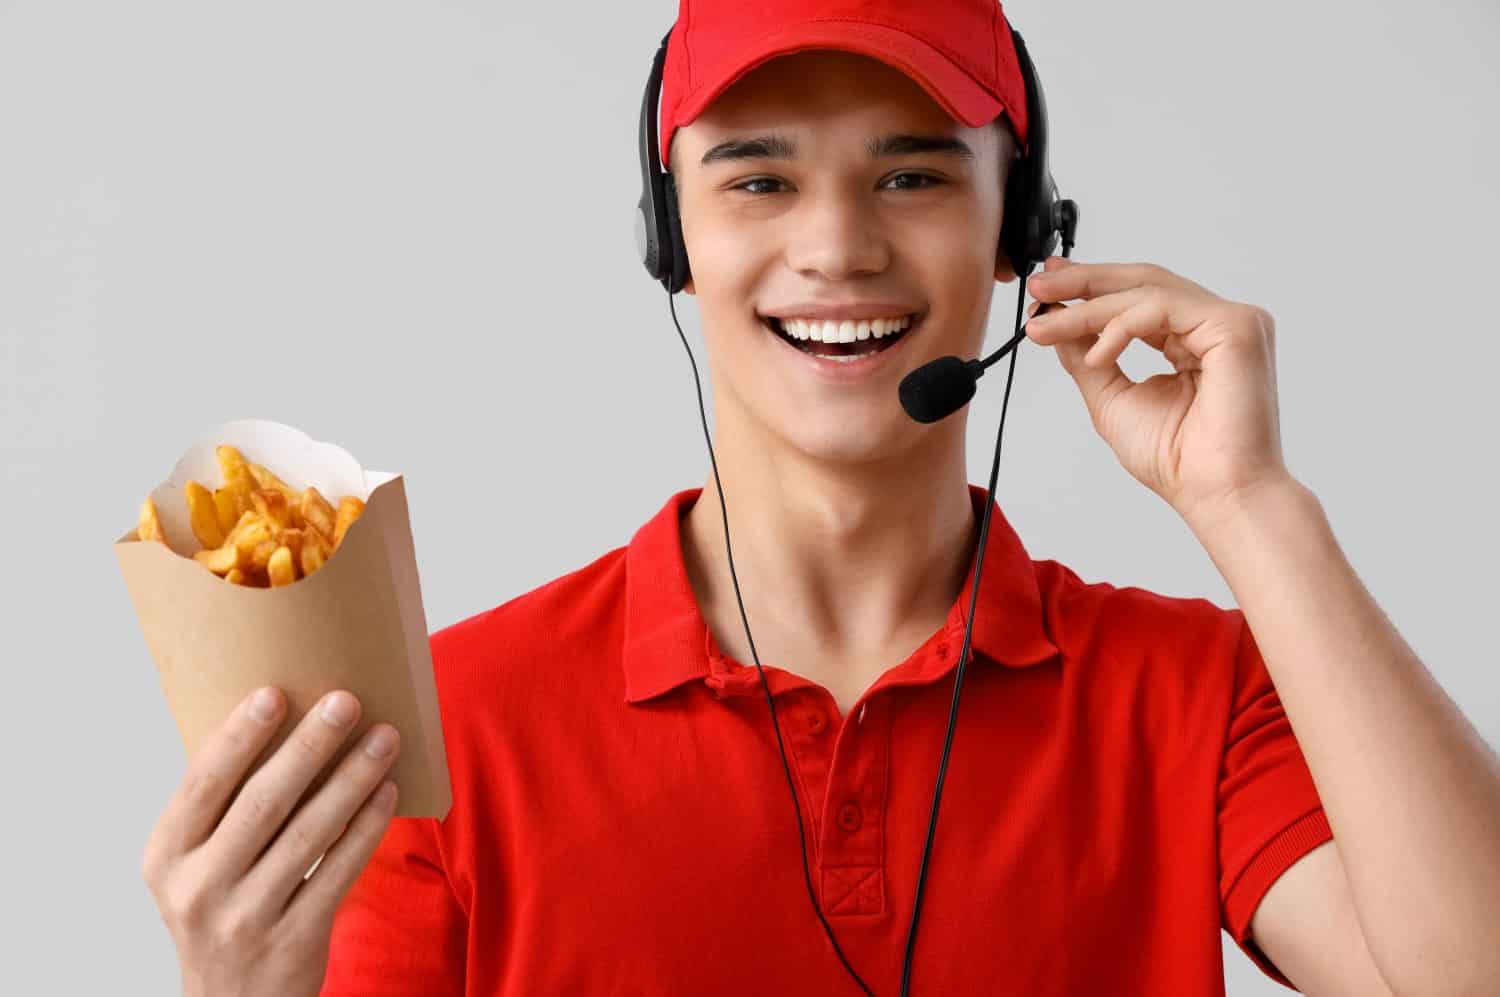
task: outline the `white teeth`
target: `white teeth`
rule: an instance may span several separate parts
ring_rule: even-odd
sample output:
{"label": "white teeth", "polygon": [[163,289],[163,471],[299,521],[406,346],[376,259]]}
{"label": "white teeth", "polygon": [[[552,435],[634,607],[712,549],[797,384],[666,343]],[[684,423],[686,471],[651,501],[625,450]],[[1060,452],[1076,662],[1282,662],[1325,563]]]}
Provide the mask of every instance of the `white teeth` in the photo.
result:
{"label": "white teeth", "polygon": [[792,337],[802,340],[830,343],[848,343],[873,337],[880,338],[908,327],[912,316],[907,316],[869,320],[842,320],[820,321],[793,318],[783,320],[780,325]]}

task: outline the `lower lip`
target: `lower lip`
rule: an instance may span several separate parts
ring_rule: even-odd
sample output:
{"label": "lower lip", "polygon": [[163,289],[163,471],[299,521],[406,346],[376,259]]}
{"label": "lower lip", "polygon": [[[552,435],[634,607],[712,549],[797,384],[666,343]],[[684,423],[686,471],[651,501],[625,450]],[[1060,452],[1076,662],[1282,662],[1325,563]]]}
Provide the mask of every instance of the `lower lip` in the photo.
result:
{"label": "lower lip", "polygon": [[890,364],[892,356],[900,353],[925,318],[925,313],[917,316],[894,344],[879,351],[859,356],[852,359],[830,360],[801,350],[789,342],[765,321],[761,321],[762,327],[773,340],[795,360],[808,369],[814,375],[833,383],[846,384],[874,376],[877,372]]}

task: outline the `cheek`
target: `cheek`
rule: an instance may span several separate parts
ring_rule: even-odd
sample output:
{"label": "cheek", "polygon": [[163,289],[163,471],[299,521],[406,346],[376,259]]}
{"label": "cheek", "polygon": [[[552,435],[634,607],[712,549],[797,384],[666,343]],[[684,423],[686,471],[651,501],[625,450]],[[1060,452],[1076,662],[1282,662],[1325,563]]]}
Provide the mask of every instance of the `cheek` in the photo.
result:
{"label": "cheek", "polygon": [[683,231],[695,289],[700,301],[700,308],[715,310],[725,309],[746,313],[753,302],[756,289],[772,258],[766,241],[749,237],[743,229],[737,231],[730,227],[705,226],[694,232]]}
{"label": "cheek", "polygon": [[904,265],[912,273],[933,307],[947,317],[945,336],[963,336],[970,325],[983,325],[995,284],[996,247],[990,246],[987,234],[971,224],[913,243],[909,241],[903,256]]}
{"label": "cheek", "polygon": [[950,274],[965,280],[977,272],[993,277],[999,249],[999,216],[986,211],[970,198],[956,200],[943,211],[923,220],[919,225],[908,226],[900,239],[909,265],[927,272]]}

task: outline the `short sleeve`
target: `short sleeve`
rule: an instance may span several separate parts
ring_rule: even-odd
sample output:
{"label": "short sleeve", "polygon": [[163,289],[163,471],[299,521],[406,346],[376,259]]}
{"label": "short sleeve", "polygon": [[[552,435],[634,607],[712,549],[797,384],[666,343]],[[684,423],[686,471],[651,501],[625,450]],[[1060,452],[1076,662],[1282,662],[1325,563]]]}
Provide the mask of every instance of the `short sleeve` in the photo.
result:
{"label": "short sleeve", "polygon": [[1333,838],[1308,768],[1242,610],[1228,610],[1239,633],[1235,640],[1234,682],[1218,787],[1218,820],[1221,915],[1223,925],[1244,953],[1271,978],[1290,988],[1294,986],[1250,939],[1250,921],[1262,898],[1281,873],[1315,847]]}
{"label": "short sleeve", "polygon": [[467,919],[451,888],[438,847],[435,817],[393,817],[376,852],[346,895],[335,916],[328,968],[319,997],[422,994],[426,997],[463,994],[466,965]]}

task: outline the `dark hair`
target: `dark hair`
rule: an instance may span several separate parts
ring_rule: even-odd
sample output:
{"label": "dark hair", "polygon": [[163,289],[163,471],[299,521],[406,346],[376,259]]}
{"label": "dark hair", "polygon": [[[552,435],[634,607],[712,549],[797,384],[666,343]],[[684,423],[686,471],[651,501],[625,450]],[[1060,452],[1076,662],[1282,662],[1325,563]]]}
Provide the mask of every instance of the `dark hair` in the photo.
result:
{"label": "dark hair", "polygon": [[1002,193],[1008,180],[1015,161],[1020,158],[1022,151],[1007,114],[1001,113],[992,123],[998,133],[999,145],[999,157],[1002,175]]}

